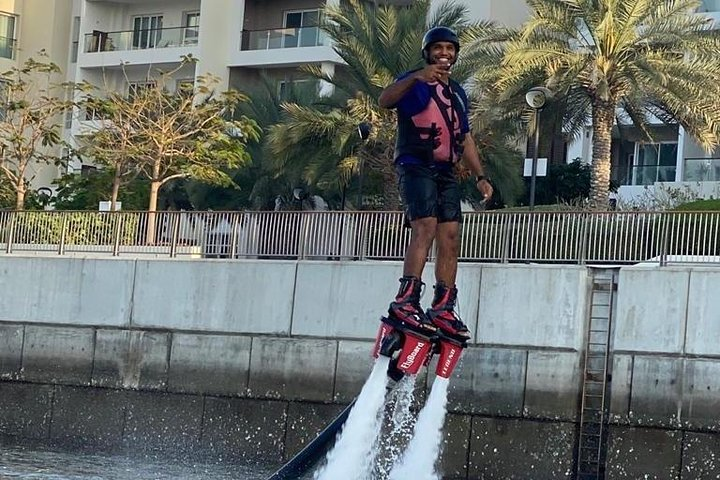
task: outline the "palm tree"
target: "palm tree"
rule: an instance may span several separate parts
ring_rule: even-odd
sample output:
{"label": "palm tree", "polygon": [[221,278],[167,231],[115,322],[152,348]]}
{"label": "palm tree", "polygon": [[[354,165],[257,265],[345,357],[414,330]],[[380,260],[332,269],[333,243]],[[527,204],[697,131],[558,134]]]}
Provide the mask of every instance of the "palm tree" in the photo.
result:
{"label": "palm tree", "polygon": [[254,146],[251,152],[253,163],[251,168],[238,171],[235,179],[239,185],[249,187],[247,201],[250,208],[274,208],[278,200],[283,204],[291,204],[294,189],[299,187],[320,195],[325,198],[333,197],[334,191],[308,168],[313,165],[313,158],[307,155],[307,151],[313,151],[313,148],[297,148],[297,142],[288,143],[286,153],[278,155],[272,151],[273,144],[270,140],[270,134],[283,120],[283,104],[290,104],[302,108],[318,104],[319,99],[315,91],[303,83],[297,82],[290,82],[285,90],[283,100],[279,99],[273,82],[268,76],[262,76],[261,81],[256,87],[247,93],[251,100],[240,112],[256,120],[262,129],[262,142]]}
{"label": "palm tree", "polygon": [[651,139],[648,124],[653,117],[667,123],[677,122],[708,151],[718,144],[720,127],[720,42],[708,19],[695,13],[701,2],[693,0],[527,0],[531,10],[530,18],[517,37],[508,43],[504,60],[504,68],[497,85],[505,98],[516,97],[525,90],[532,79],[539,78],[565,102],[573,113],[567,116],[577,127],[579,118],[591,112],[593,136],[591,204],[597,208],[607,207],[611,161],[611,131],[617,115],[629,120]]}
{"label": "palm tree", "polygon": [[[396,119],[395,112],[379,108],[378,96],[401,73],[421,66],[420,41],[425,31],[432,26],[445,25],[459,31],[463,45],[483,36],[483,32],[493,31],[495,27],[489,23],[469,24],[467,9],[451,1],[444,3],[430,15],[430,2],[426,0],[416,1],[405,7],[383,5],[357,0],[349,0],[340,4],[325,6],[323,29],[333,41],[334,49],[347,64],[332,76],[324,74],[319,67],[311,66],[306,69],[312,76],[335,85],[336,95],[322,104],[303,107],[290,103],[283,105],[286,117],[283,123],[272,128],[269,137],[271,149],[285,162],[303,165],[307,178],[313,178],[339,186],[348,184],[350,177],[364,171],[379,175],[384,209],[395,209],[398,205],[398,195],[393,164],[393,151]],[[517,171],[507,174],[503,164],[497,164],[502,168],[489,169],[497,188],[514,181],[515,188],[505,188],[509,196],[517,192]],[[455,78],[461,82],[477,69],[476,57],[461,54],[460,60],[453,70]],[[508,138],[501,136],[487,136],[481,131],[476,133],[481,147],[490,139],[497,142],[485,151],[492,152],[497,147],[519,159],[519,153],[508,147]],[[370,123],[373,127],[368,140],[364,144],[356,133],[360,122]],[[483,51],[483,45],[477,42],[474,51]]]}

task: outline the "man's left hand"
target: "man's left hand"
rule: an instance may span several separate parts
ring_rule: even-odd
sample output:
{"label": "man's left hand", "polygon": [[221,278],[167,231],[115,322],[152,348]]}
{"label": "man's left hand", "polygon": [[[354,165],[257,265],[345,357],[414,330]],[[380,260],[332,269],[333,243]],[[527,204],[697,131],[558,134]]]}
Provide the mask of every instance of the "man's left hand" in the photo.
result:
{"label": "man's left hand", "polygon": [[494,189],[493,189],[492,185],[485,177],[476,182],[476,187],[483,197],[483,201],[488,201],[492,197]]}

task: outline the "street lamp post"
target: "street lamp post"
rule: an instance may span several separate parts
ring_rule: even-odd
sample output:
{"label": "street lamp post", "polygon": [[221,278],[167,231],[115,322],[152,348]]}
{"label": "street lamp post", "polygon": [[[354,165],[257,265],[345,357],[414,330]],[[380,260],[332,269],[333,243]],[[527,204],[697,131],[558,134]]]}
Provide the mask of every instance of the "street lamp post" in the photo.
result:
{"label": "street lamp post", "polygon": [[[362,210],[362,195],[364,174],[363,167],[364,160],[361,154],[360,161],[358,167],[359,178],[357,208],[358,210]],[[361,122],[358,126],[358,134],[360,138],[363,143],[368,139],[371,132],[372,127],[370,123],[365,122]]]}
{"label": "street lamp post", "polygon": [[538,162],[539,139],[540,121],[540,113],[547,101],[551,97],[551,93],[546,87],[532,87],[526,94],[525,98],[527,103],[534,111],[534,144],[531,174],[530,197],[530,211],[534,210],[536,187],[537,170]]}

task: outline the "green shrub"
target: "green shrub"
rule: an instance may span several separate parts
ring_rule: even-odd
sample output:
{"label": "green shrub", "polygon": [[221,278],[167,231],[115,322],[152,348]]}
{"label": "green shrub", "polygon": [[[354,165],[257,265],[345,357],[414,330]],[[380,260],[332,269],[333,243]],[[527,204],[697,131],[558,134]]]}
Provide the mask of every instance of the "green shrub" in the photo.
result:
{"label": "green shrub", "polygon": [[720,199],[711,199],[707,200],[698,200],[682,204],[676,207],[674,210],[679,211],[720,211]]}
{"label": "green shrub", "polygon": [[88,245],[112,245],[117,234],[122,245],[134,244],[138,233],[138,217],[114,214],[87,212],[79,212],[55,213],[26,211],[16,213],[12,216],[6,218],[0,236],[5,242],[9,236],[9,232],[12,226],[14,230],[12,241],[17,244],[59,244],[62,238],[65,244]]}

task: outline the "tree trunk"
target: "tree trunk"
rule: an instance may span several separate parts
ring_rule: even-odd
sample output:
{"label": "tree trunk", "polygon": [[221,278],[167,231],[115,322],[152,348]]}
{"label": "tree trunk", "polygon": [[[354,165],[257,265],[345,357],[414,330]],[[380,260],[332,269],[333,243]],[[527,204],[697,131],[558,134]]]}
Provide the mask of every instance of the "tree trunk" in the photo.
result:
{"label": "tree trunk", "polygon": [[24,184],[24,181],[21,177],[22,184],[16,186],[16,204],[15,208],[18,212],[24,210],[24,205],[26,193],[26,188]]}
{"label": "tree trunk", "polygon": [[595,100],[592,107],[593,125],[593,145],[592,170],[590,196],[590,205],[592,209],[605,210],[609,209],[609,196],[611,161],[611,135],[614,118],[615,106],[613,102]]}
{"label": "tree trunk", "polygon": [[121,181],[121,177],[120,168],[116,168],[113,180],[111,198],[111,204],[110,208],[112,212],[116,211],[116,207],[118,195]]}
{"label": "tree trunk", "polygon": [[155,244],[156,230],[156,213],[159,190],[161,186],[161,181],[152,180],[150,188],[150,193],[148,211],[148,218],[146,240],[148,245],[152,245]]}

